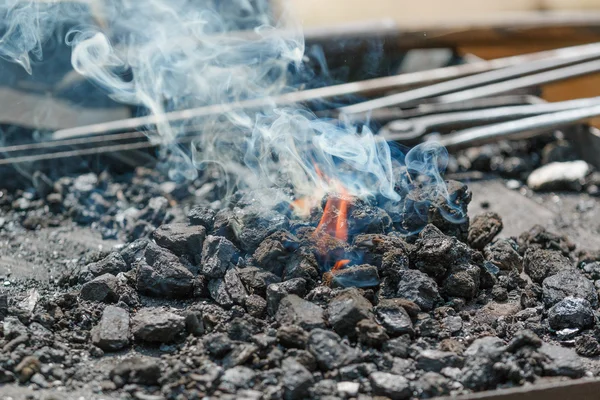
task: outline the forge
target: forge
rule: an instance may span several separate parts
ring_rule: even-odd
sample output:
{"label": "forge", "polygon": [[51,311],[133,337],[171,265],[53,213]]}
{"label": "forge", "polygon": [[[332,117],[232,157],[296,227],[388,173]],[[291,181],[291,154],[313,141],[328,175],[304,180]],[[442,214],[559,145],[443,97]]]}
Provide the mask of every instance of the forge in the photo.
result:
{"label": "forge", "polygon": [[575,83],[568,99],[545,99],[551,83],[598,78],[600,46],[574,34],[573,46],[485,60],[464,51],[486,29],[490,47],[573,31],[597,32],[595,20],[545,20],[534,26],[517,22],[458,30],[436,27],[412,31],[387,23],[305,29],[295,20],[293,10],[266,0],[151,0],[142,5],[130,1],[13,0],[0,4],[0,298],[0,396],[4,399],[372,399],[595,399],[599,384],[600,197],[600,135],[591,118],[600,116],[599,94],[576,95]]}

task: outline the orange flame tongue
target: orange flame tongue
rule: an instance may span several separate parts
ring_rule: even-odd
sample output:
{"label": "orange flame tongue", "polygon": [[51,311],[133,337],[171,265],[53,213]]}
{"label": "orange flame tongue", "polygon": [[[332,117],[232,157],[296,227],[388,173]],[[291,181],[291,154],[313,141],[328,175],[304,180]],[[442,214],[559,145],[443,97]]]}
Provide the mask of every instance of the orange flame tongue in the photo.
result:
{"label": "orange flame tongue", "polygon": [[348,195],[346,191],[342,189],[339,197],[331,197],[328,199],[324,209],[322,217],[316,229],[316,233],[324,232],[340,240],[344,241],[348,241],[348,226],[347,222],[348,210]]}

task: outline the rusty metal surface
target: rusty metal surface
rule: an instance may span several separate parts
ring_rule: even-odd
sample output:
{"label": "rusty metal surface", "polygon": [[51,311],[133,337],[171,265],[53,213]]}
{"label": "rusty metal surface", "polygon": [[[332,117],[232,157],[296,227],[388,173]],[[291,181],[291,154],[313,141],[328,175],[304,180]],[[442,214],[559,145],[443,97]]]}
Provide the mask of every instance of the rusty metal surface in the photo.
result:
{"label": "rusty metal surface", "polygon": [[438,398],[435,400],[537,400],[596,400],[600,398],[600,380],[594,379],[592,380],[578,380],[528,386],[516,388],[491,391],[456,397],[448,397]]}

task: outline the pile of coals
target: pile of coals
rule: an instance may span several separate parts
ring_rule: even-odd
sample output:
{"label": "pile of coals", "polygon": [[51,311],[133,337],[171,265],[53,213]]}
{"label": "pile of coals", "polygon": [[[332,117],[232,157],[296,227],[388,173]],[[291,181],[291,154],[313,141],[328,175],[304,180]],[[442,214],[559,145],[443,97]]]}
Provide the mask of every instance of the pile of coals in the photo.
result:
{"label": "pile of coals", "polygon": [[0,210],[4,211],[0,218],[0,226],[9,231],[21,228],[32,230],[74,224],[98,230],[104,239],[132,240],[149,235],[159,225],[178,219],[183,219],[185,215],[181,206],[195,197],[213,200],[209,195],[216,195],[219,190],[207,190],[208,187],[215,189],[215,183],[204,185],[205,181],[188,182],[177,184],[171,181],[162,172],[140,167],[129,173],[121,174],[112,174],[107,171],[97,174],[92,172],[75,176],[64,176],[54,180],[38,170],[32,176],[31,184],[28,188],[10,191],[0,189]]}
{"label": "pile of coals", "polygon": [[[157,185],[134,185],[127,197],[143,196],[145,207],[135,212],[145,226],[127,231],[132,241],[108,253],[85,258],[75,270],[66,271],[59,287],[39,287],[24,291],[8,291],[0,296],[0,383],[61,392],[88,390],[101,396],[141,399],[199,399],[208,396],[229,399],[343,399],[381,396],[393,399],[425,398],[522,385],[560,377],[579,378],[600,373],[600,331],[597,327],[600,279],[600,253],[578,251],[568,239],[537,226],[515,238],[496,238],[504,226],[499,215],[490,212],[451,223],[447,214],[466,211],[471,196],[465,184],[448,182],[449,202],[433,202],[423,209],[418,189],[407,194],[395,212],[358,199],[335,200],[331,194],[305,218],[298,217],[286,206],[264,209],[253,193],[240,193],[230,205],[217,211],[207,206],[195,206],[181,222],[166,223],[166,206],[155,206],[157,191],[138,189]],[[70,214],[82,218],[90,210],[81,199],[93,199],[102,179],[86,175],[49,194],[78,200]],[[147,182],[154,175],[137,172],[136,179]],[[338,219],[344,210],[345,224],[331,223],[323,219]],[[110,193],[119,183],[106,185],[103,193]],[[12,202],[26,202],[24,193]],[[329,228],[345,226],[343,234]]]}
{"label": "pile of coals", "polygon": [[450,164],[451,172],[479,172],[496,174],[508,180],[509,187],[516,189],[524,185],[535,191],[568,191],[585,192],[594,196],[600,196],[600,173],[580,157],[572,143],[563,139],[559,135],[520,141],[504,141],[478,147],[472,147],[457,154]]}

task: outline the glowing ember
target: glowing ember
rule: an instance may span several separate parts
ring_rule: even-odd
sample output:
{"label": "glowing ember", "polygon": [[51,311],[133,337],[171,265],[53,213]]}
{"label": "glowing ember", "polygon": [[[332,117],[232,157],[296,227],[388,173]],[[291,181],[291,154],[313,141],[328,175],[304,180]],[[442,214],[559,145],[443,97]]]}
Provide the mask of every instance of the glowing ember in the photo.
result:
{"label": "glowing ember", "polygon": [[332,269],[332,271],[335,271],[341,269],[351,262],[351,260],[347,259],[342,259],[344,260],[339,260],[337,261]]}

